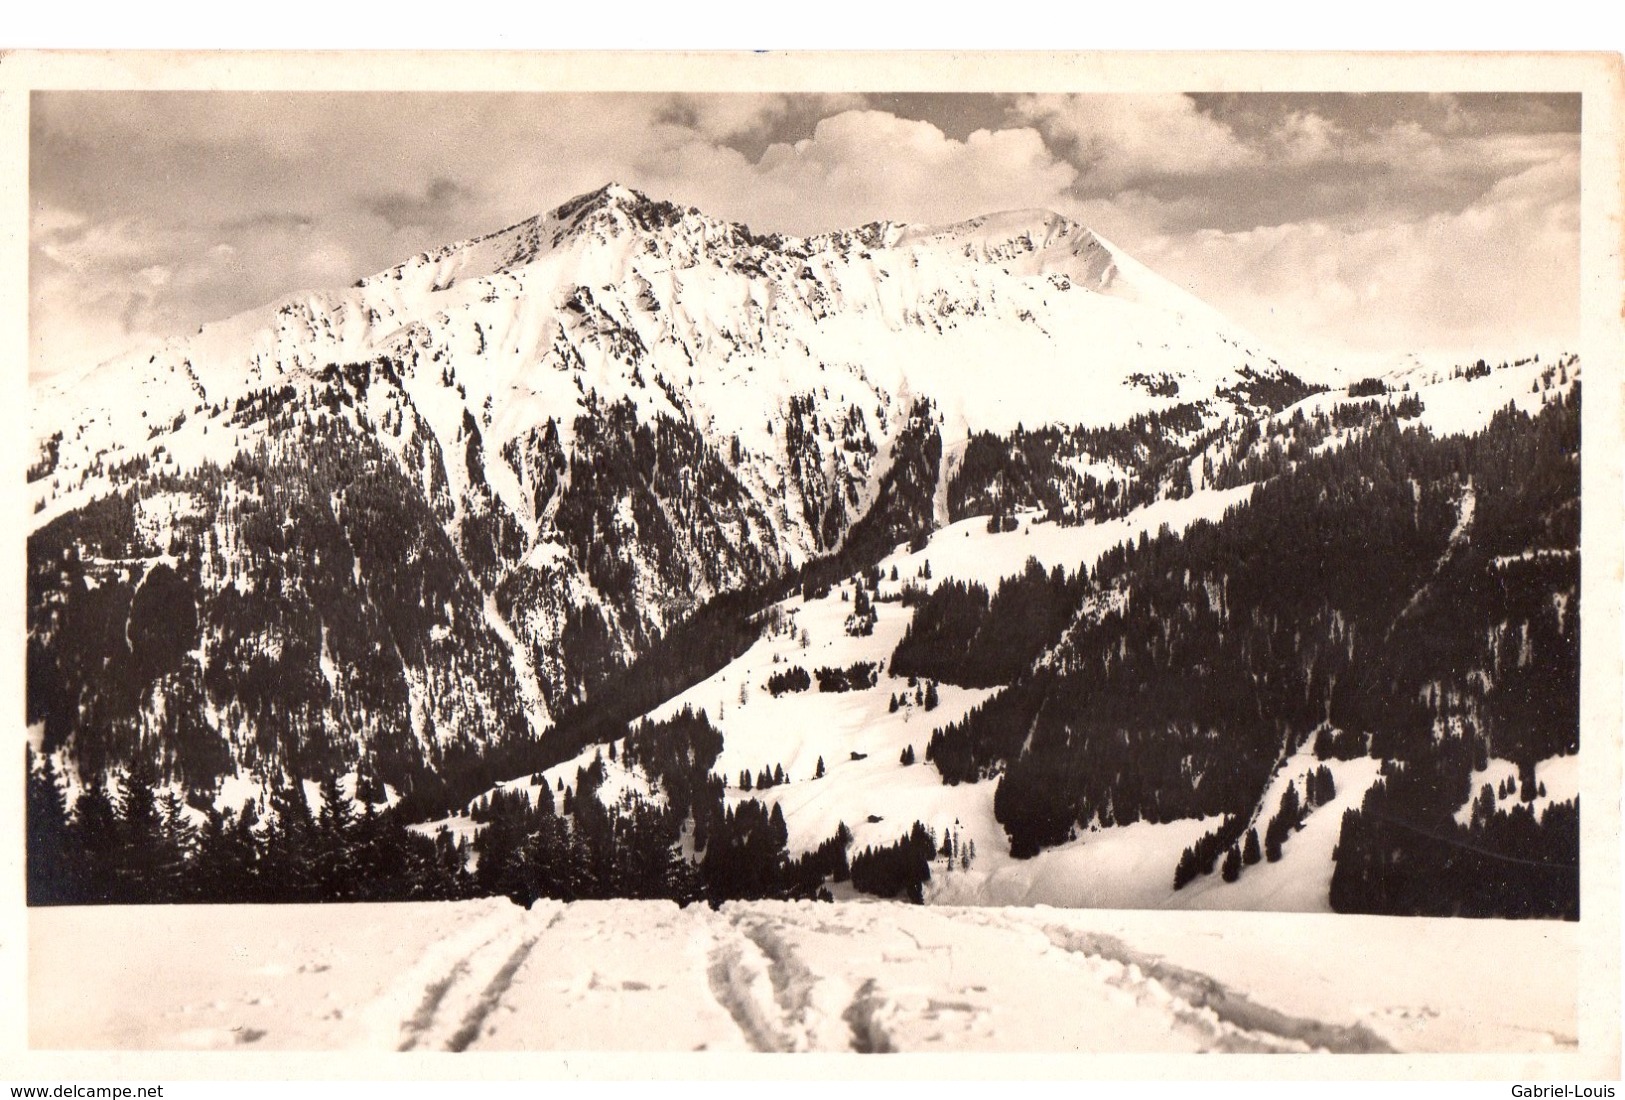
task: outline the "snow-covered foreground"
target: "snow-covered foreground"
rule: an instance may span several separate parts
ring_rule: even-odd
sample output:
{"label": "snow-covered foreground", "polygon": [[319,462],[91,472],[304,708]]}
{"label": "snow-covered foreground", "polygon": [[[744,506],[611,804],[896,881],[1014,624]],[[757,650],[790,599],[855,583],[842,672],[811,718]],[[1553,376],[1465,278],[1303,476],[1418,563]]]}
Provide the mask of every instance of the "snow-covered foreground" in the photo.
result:
{"label": "snow-covered foreground", "polygon": [[1481,1051],[1555,1053],[1575,1050],[1578,924],[1253,914],[920,907],[896,904],[734,903],[717,910],[655,902],[539,902],[528,912],[500,898],[467,902],[365,905],[63,908],[30,910],[29,1027],[34,1048],[239,1049],[780,1051],[1287,1052]]}

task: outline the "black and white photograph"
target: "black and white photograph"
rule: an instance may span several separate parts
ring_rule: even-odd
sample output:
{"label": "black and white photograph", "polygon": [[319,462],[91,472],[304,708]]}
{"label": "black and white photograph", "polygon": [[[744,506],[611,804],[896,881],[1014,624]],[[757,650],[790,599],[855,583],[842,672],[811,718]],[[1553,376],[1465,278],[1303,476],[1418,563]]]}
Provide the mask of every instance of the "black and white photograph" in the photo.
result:
{"label": "black and white photograph", "polygon": [[1461,1075],[1619,1076],[1619,58],[1418,58],[1414,63],[1042,58],[830,58],[824,74],[768,56],[693,60],[491,58],[488,64],[336,55],[296,67],[87,69],[9,94],[26,135],[26,385],[19,378],[19,611],[16,865],[30,1052],[667,1054],[698,1075],[750,1054],[1031,1054],[1089,1056],[1269,1053],[1324,1060],[1320,1074],[1384,1073],[1417,1055],[1486,1055]]}

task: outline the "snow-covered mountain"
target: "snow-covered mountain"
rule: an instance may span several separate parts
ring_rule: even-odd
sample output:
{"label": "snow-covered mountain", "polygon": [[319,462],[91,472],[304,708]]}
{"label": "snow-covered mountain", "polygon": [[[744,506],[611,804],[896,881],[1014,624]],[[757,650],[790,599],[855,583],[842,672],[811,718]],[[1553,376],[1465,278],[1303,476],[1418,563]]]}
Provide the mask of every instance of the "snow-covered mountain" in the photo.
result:
{"label": "snow-covered mountain", "polygon": [[[30,881],[42,898],[127,897],[133,880],[168,900],[509,896],[751,898],[857,891],[957,903],[1250,907],[1572,917],[1577,907],[1579,362],[1571,356],[1434,369],[1411,363],[1334,391],[1310,385],[1222,317],[1082,227],[1044,211],[997,214],[938,228],[881,223],[806,239],[765,236],[612,185],[496,233],[424,254],[336,294],[302,294],[39,390],[29,560],[28,716],[37,746],[92,798],[69,819],[43,772],[30,787],[31,852],[72,852],[67,885]],[[186,849],[182,791],[210,832]],[[145,789],[176,793],[163,826]],[[351,822],[347,803],[400,811]],[[123,792],[117,812],[98,790],[111,777]]]}
{"label": "snow-covered mountain", "polygon": [[[879,551],[954,517],[947,485],[971,435],[1051,423],[1084,430],[1182,410],[1181,432],[1273,405],[1252,388],[1290,377],[1257,341],[1082,226],[1041,210],[996,214],[941,228],[881,223],[804,239],[766,236],[611,185],[499,232],[420,255],[338,293],[303,293],[39,388],[34,410],[30,713],[55,746],[71,741],[94,769],[157,739],[166,765],[201,787],[244,768],[322,774],[372,755],[389,780],[514,737],[533,737],[710,596],[765,583],[848,547],[860,522]],[[1131,480],[1133,461],[1074,453],[1078,468]],[[161,629],[85,628],[80,616],[130,623],[162,614]]]}

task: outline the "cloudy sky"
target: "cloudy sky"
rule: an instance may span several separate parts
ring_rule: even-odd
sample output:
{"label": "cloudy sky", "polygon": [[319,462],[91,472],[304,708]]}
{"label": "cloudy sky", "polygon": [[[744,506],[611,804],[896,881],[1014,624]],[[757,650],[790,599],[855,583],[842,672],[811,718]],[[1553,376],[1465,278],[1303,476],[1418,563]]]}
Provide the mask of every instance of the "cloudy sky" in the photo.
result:
{"label": "cloudy sky", "polygon": [[34,92],[31,110],[31,376],[36,378],[105,358],[143,340],[179,333],[302,288],[339,288],[427,248],[498,229],[612,179],[763,231],[805,233],[883,219],[938,223],[1002,209],[1044,207],[1075,217],[1282,348],[1341,362],[1422,353],[1488,355],[1574,343],[1578,328],[1580,97],[1569,95],[748,95]]}

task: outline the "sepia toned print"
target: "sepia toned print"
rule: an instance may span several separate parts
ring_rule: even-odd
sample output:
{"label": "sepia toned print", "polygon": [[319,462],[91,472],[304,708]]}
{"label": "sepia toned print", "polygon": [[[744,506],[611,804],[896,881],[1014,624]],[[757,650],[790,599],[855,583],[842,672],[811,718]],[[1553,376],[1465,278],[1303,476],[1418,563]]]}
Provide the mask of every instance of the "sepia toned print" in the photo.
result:
{"label": "sepia toned print", "polygon": [[[1617,248],[1593,241],[1591,209],[1617,210],[1614,68],[1573,58],[1534,80],[1510,57],[1504,85],[1443,57],[1333,90],[1212,91],[1241,60],[1211,59],[1212,80],[1148,87],[1158,62],[1077,78],[1064,58],[970,58],[1001,92],[893,91],[858,57],[763,93],[743,58],[696,87],[695,59],[671,58],[652,91],[588,91],[513,59],[480,80],[387,92],[287,86],[249,65],[230,88],[57,86],[28,93],[28,332],[25,854],[29,1046],[41,1050],[1246,1053],[1352,1056],[1376,1073],[1397,1053],[1486,1054],[1617,1073],[1617,1008],[1594,1014],[1591,983],[1617,978],[1617,783],[1617,500],[1593,504],[1616,475],[1618,310]],[[1319,88],[1328,75],[1306,56],[1284,70]],[[927,55],[917,84],[951,87]]]}

